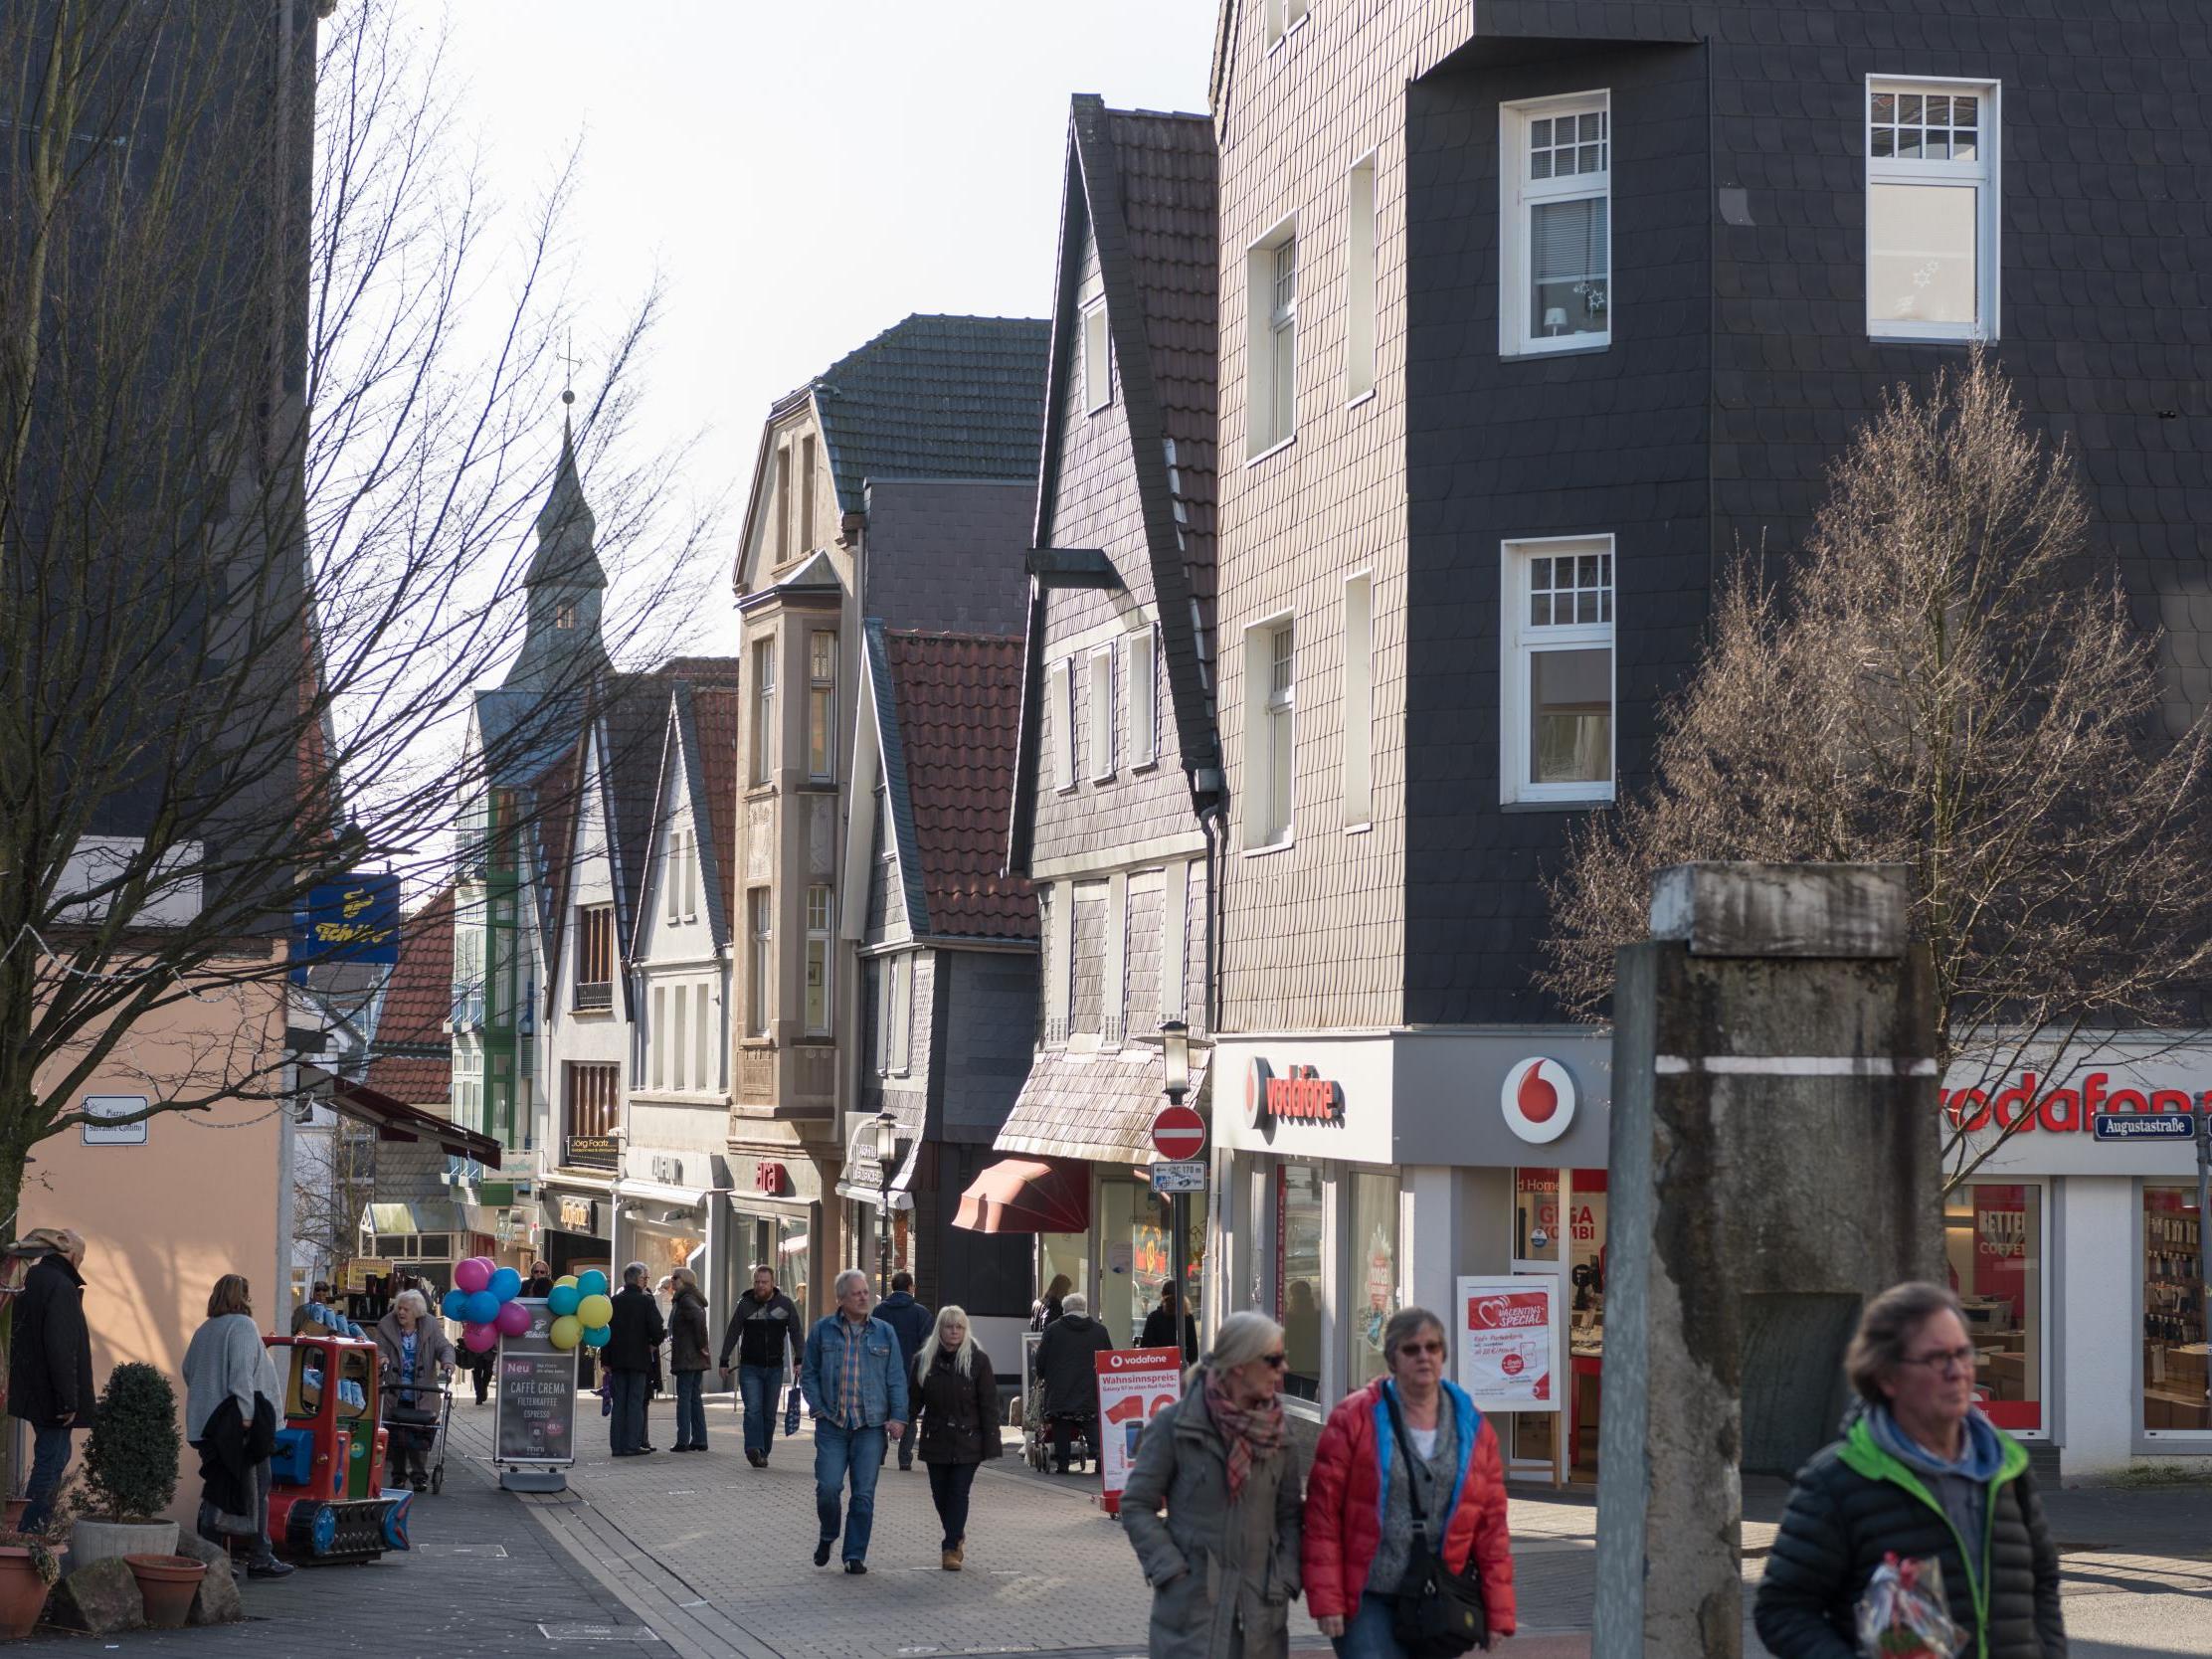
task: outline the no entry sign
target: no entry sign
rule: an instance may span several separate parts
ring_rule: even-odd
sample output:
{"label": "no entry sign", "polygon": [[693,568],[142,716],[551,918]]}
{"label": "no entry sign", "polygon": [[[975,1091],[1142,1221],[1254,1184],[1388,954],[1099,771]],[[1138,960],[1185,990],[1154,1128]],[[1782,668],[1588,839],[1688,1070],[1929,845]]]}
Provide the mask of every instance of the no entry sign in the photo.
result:
{"label": "no entry sign", "polygon": [[1170,1104],[1157,1113],[1152,1126],[1152,1144],[1160,1158],[1169,1162],[1197,1158],[1204,1149],[1206,1134],[1203,1120],[1196,1110],[1186,1105]]}

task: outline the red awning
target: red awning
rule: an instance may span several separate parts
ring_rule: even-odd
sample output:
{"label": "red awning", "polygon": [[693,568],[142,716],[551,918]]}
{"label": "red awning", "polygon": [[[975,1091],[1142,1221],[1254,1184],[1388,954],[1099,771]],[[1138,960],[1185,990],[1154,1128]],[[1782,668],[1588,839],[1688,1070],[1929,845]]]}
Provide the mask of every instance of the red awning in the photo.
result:
{"label": "red awning", "polygon": [[411,1142],[433,1141],[450,1155],[469,1159],[497,1171],[504,1155],[498,1141],[462,1127],[362,1084],[332,1076],[329,1105],[341,1115],[377,1127],[379,1140]]}
{"label": "red awning", "polygon": [[954,1226],[985,1233],[1087,1232],[1090,1220],[1088,1169],[1082,1164],[1014,1157],[988,1167],[964,1193]]}

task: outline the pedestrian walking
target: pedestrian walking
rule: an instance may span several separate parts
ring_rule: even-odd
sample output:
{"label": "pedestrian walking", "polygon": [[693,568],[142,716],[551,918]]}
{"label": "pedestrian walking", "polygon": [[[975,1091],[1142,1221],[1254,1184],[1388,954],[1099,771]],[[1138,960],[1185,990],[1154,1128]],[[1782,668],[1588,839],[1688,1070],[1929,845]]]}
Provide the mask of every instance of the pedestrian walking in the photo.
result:
{"label": "pedestrian walking", "polygon": [[732,1351],[737,1355],[747,1462],[754,1467],[765,1467],[773,1447],[777,1402],[786,1379],[787,1352],[793,1368],[800,1364],[806,1339],[797,1305],[776,1285],[772,1268],[764,1263],[754,1268],[752,1288],[738,1299],[718,1358],[724,1388],[730,1383]]}
{"label": "pedestrian walking", "polygon": [[806,1343],[802,1386],[815,1423],[817,1504],[821,1530],[814,1562],[826,1566],[840,1534],[839,1513],[847,1480],[851,1498],[842,1523],[844,1571],[863,1574],[885,1438],[900,1438],[908,1417],[909,1390],[894,1332],[869,1312],[872,1296],[865,1272],[848,1267],[834,1281],[838,1309],[816,1324]]}
{"label": "pedestrian walking", "polygon": [[1121,1520],[1153,1591],[1149,1649],[1153,1659],[1281,1659],[1288,1651],[1288,1602],[1299,1593],[1301,1565],[1301,1485],[1298,1455],[1288,1438],[1278,1394],[1285,1361],[1283,1329],[1264,1314],[1245,1309],[1223,1320],[1212,1351],[1194,1373],[1181,1400],[1157,1414],[1143,1432],[1121,1501]]}
{"label": "pedestrian walking", "polygon": [[88,1327],[82,1305],[86,1287],[81,1269],[88,1249],[84,1237],[72,1229],[42,1227],[26,1232],[22,1243],[45,1250],[30,1266],[14,1302],[7,1412],[30,1426],[33,1436],[32,1472],[25,1491],[29,1501],[18,1527],[24,1533],[43,1533],[72,1456],[72,1432],[89,1426],[96,1399]]}
{"label": "pedestrian walking", "polygon": [[521,1293],[524,1297],[543,1298],[549,1296],[555,1281],[547,1263],[541,1260],[533,1262]]}
{"label": "pedestrian walking", "polygon": [[[418,1289],[402,1290],[373,1331],[379,1354],[386,1410],[414,1411],[419,1410],[417,1391],[453,1375],[458,1354],[439,1321],[431,1317],[424,1293]],[[427,1449],[430,1433],[423,1426],[392,1421],[387,1417],[389,1483],[422,1492],[428,1489]]]}
{"label": "pedestrian walking", "polygon": [[[1152,1349],[1177,1346],[1179,1296],[1177,1283],[1171,1279],[1162,1283],[1159,1304],[1146,1315],[1137,1346]],[[1185,1365],[1196,1361],[1198,1340],[1195,1319],[1187,1318],[1181,1322],[1183,1358]]]}
{"label": "pedestrian walking", "polygon": [[916,1386],[913,1440],[929,1477],[932,1497],[942,1527],[941,1567],[952,1572],[963,1569],[971,1488],[982,1461],[1003,1456],[998,1385],[991,1359],[975,1344],[964,1308],[948,1304],[935,1316],[934,1329],[918,1353],[914,1367]]}
{"label": "pedestrian walking", "polygon": [[1045,1331],[1063,1315],[1065,1297],[1072,1288],[1072,1280],[1067,1273],[1056,1273],[1047,1286],[1043,1296],[1032,1304],[1029,1330],[1038,1333]]}
{"label": "pedestrian walking", "polygon": [[253,1314],[249,1280],[235,1273],[218,1279],[208,1299],[206,1320],[189,1342],[180,1367],[185,1390],[185,1439],[200,1453],[203,1491],[195,1530],[203,1540],[228,1550],[233,1539],[247,1543],[247,1574],[257,1577],[284,1577],[295,1569],[275,1557],[268,1532],[272,1466],[283,1387]]}
{"label": "pedestrian walking", "polygon": [[702,1386],[710,1359],[711,1335],[706,1305],[694,1272],[685,1266],[670,1274],[673,1288],[669,1319],[669,1363],[675,1385],[676,1417],[675,1452],[708,1450]]}
{"label": "pedestrian walking", "polygon": [[653,1450],[646,1438],[646,1403],[648,1387],[666,1327],[646,1283],[648,1270],[644,1262],[632,1262],[625,1268],[622,1287],[614,1297],[609,1340],[602,1350],[612,1405],[610,1431],[612,1455],[618,1457],[644,1455]]}
{"label": "pedestrian walking", "polygon": [[1089,1317],[1085,1295],[1070,1291],[1063,1298],[1061,1315],[1046,1328],[1036,1352],[1035,1372],[1042,1390],[1042,1418],[1050,1429],[1056,1475],[1071,1473],[1072,1441],[1080,1434],[1096,1457],[1099,1440],[1095,1355],[1115,1347],[1103,1324]]}
{"label": "pedestrian walking", "polygon": [[1464,1390],[1444,1378],[1449,1345],[1443,1321],[1424,1308],[1406,1308],[1389,1317],[1382,1338],[1388,1374],[1343,1400],[1332,1410],[1315,1451],[1304,1512],[1302,1574],[1310,1612],[1343,1659],[1407,1659],[1397,1621],[1408,1600],[1417,1606],[1438,1559],[1449,1574],[1478,1578],[1490,1639],[1515,1633],[1516,1606],[1502,1459],[1496,1434]]}
{"label": "pedestrian walking", "polygon": [[2024,1450],[1974,1405],[1975,1354],[1956,1295],[1937,1285],[1914,1281],[1889,1289],[1867,1305],[1846,1356],[1845,1369],[1858,1397],[1841,1440],[1818,1453],[1797,1475],[1754,1600],[1757,1635],[1775,1659],[1850,1659],[1859,1652],[1854,1612],[1884,1559],[1939,1562],[1949,1616],[1965,1637],[1960,1651],[1977,1659],[2064,1659],[2068,1651],[2060,1591],[2060,1564]]}
{"label": "pedestrian walking", "polygon": [[[902,1367],[909,1378],[913,1376],[917,1355],[930,1337],[934,1322],[928,1309],[916,1300],[912,1293],[914,1276],[908,1271],[898,1270],[890,1278],[891,1294],[883,1299],[875,1309],[876,1316],[891,1327],[898,1340]],[[915,1438],[907,1435],[898,1442],[898,1467],[903,1471],[911,1471],[915,1453]]]}

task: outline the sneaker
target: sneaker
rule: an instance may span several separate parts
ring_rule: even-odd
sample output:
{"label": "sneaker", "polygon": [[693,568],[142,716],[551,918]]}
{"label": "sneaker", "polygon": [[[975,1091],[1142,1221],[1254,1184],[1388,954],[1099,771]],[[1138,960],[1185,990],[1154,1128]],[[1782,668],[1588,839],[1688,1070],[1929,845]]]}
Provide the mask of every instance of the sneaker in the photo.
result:
{"label": "sneaker", "polygon": [[249,1563],[247,1568],[248,1576],[256,1578],[280,1578],[288,1576],[297,1569],[294,1566],[273,1557],[264,1561]]}
{"label": "sneaker", "polygon": [[819,1542],[814,1555],[814,1564],[818,1567],[827,1566],[835,1543],[835,1539],[824,1539]]}
{"label": "sneaker", "polygon": [[843,1564],[844,1571],[849,1575],[864,1575],[868,1570],[864,1562],[857,1559],[848,1559]]}

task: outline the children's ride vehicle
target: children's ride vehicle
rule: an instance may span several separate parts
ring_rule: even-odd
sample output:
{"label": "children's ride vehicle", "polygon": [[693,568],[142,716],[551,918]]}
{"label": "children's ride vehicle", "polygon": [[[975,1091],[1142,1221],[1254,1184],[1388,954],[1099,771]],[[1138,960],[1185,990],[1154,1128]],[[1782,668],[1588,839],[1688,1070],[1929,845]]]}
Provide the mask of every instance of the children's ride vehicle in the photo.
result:
{"label": "children's ride vehicle", "polygon": [[379,1355],[374,1341],[312,1334],[266,1337],[284,1388],[284,1421],[276,1433],[269,1525],[272,1546],[297,1564],[314,1565],[374,1560],[387,1550],[406,1551],[412,1491],[382,1486],[387,1446],[379,1409]]}

